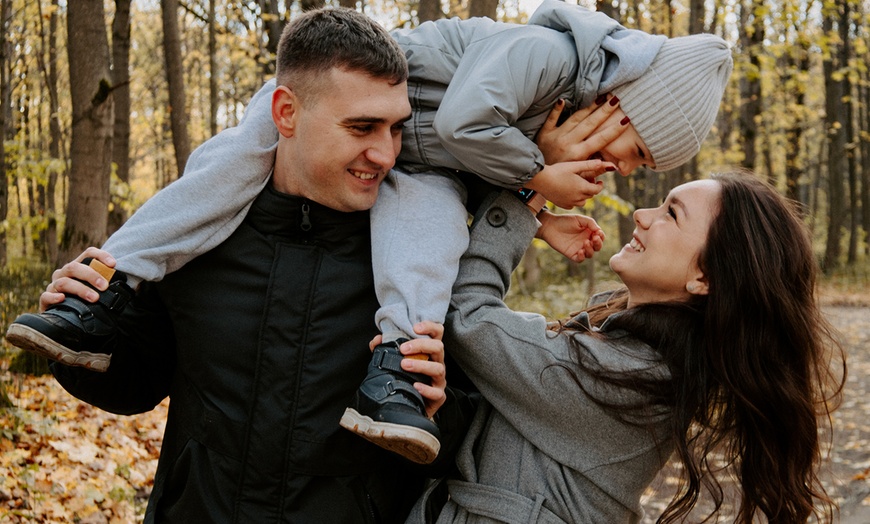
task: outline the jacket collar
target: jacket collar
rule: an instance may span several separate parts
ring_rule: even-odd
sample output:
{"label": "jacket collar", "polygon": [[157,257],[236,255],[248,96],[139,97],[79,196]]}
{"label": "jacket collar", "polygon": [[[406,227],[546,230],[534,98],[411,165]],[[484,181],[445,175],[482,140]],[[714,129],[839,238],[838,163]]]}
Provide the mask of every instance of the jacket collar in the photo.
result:
{"label": "jacket collar", "polygon": [[340,212],[304,198],[279,192],[270,183],[255,200],[248,214],[247,218],[260,233],[269,236],[279,236],[295,242],[310,243],[325,247],[332,247],[345,241],[348,237],[363,235],[367,237],[370,227],[368,211],[352,212]]}

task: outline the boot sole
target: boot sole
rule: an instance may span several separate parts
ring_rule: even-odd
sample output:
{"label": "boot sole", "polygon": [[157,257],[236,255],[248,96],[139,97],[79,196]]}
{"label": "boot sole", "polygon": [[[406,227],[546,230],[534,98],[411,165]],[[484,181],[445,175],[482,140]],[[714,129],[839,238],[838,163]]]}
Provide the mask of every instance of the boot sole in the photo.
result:
{"label": "boot sole", "polygon": [[95,371],[104,372],[108,369],[110,363],[111,355],[100,353],[93,353],[82,351],[74,351],[60,344],[36,330],[28,326],[13,323],[9,327],[6,334],[6,340],[11,344],[17,347],[69,366],[81,367]]}
{"label": "boot sole", "polygon": [[383,448],[395,453],[413,462],[421,464],[429,464],[434,461],[440,450],[440,441],[429,433],[416,427],[375,421],[351,408],[347,408],[340,421],[340,425],[344,428]]}

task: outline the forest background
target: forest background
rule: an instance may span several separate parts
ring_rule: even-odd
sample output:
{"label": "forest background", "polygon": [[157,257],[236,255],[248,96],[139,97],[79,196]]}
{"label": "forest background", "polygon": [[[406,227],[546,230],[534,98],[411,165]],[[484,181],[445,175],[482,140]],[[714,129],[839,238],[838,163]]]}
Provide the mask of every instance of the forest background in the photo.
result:
{"label": "forest background", "polygon": [[[303,10],[324,5],[324,0],[0,0],[0,135],[3,145],[0,182],[0,334],[18,314],[34,308],[52,270],[91,245],[99,246],[147,198],[179,177],[193,148],[221,130],[238,123],[251,96],[273,75],[276,46],[284,24]],[[738,167],[752,169],[802,206],[824,276],[824,288],[866,306],[870,276],[870,90],[868,37],[870,0],[568,0],[604,12],[628,27],[673,36],[707,32],[720,35],[733,46],[735,69],[714,128],[699,155],[687,166],[661,174],[640,168],[629,177],[606,178],[604,192],[582,211],[595,217],[609,234],[603,252],[581,265],[569,263],[544,245],[533,244],[518,271],[510,299],[513,306],[557,317],[576,308],[592,292],[614,285],[605,261],[631,237],[633,209],[658,204],[673,185],[720,170]],[[497,20],[523,23],[541,0],[334,0],[329,4],[361,9],[390,29],[444,17],[486,16]],[[12,406],[26,397],[28,378],[46,371],[45,362],[31,360],[2,341],[0,349],[0,405]],[[20,449],[27,427],[19,410],[0,430],[0,454],[5,441]],[[9,503],[0,484],[0,503]]]}

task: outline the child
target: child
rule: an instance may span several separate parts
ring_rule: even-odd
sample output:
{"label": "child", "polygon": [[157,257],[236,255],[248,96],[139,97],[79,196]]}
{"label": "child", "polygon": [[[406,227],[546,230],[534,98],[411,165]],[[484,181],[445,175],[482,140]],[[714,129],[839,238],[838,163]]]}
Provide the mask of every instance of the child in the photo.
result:
{"label": "child", "polygon": [[[601,189],[572,161],[587,160],[547,147],[547,158],[534,141],[554,105],[582,108],[606,102],[613,113],[602,126],[622,125],[624,132],[594,155],[601,160],[594,175],[617,168],[624,175],[643,163],[661,171],[680,166],[694,156],[712,126],[732,67],[730,49],[722,39],[708,34],[668,39],[624,28],[607,16],[555,0],[546,0],[525,25],[498,23],[487,19],[441,20],[393,33],[409,60],[408,88],[413,114],[404,127],[398,166],[384,181],[371,215],[373,266],[380,307],[375,320],[384,338],[374,351],[368,374],[340,424],[380,445],[421,463],[433,460],[439,448],[437,427],[425,416],[419,395],[399,366],[399,344],[415,335],[411,326],[419,320],[444,321],[460,257],[467,245],[465,190],[459,179],[472,173],[497,186],[526,190],[523,195],[571,209]],[[275,83],[269,83],[254,97],[240,126],[223,132],[193,152],[185,175],[147,202],[103,247],[117,258],[117,271],[106,271],[109,288],[95,305],[71,296],[41,314],[20,316],[6,334],[9,342],[70,364],[105,369],[108,364],[114,319],[141,280],[156,280],[223,241],[240,222],[253,198],[268,181],[277,134],[271,120],[269,99]],[[97,318],[97,327],[78,319],[83,316]],[[547,240],[546,220],[540,235]],[[407,406],[417,407],[409,417]]]}

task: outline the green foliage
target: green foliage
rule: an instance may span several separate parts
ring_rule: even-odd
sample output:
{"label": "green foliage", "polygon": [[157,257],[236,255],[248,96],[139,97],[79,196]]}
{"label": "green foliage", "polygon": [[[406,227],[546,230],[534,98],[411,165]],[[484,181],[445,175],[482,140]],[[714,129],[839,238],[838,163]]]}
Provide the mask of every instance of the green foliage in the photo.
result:
{"label": "green foliage", "polygon": [[[47,265],[21,262],[9,264],[0,270],[0,289],[3,293],[0,297],[0,329],[4,335],[8,326],[19,314],[26,312],[32,312],[37,310],[39,297],[50,279],[51,268]],[[11,357],[10,371],[36,375],[48,373],[47,363],[45,359],[10,347],[6,342],[4,336],[0,357],[4,359]]]}
{"label": "green foliage", "polygon": [[849,290],[856,293],[866,293],[870,284],[870,259],[866,258],[854,264],[841,266],[831,271],[831,273],[823,278],[825,284],[835,289],[844,290]]}
{"label": "green foliage", "polygon": [[[0,381],[0,409],[9,408],[13,406],[12,401],[10,400],[6,391],[6,387],[4,382]],[[0,435],[6,436],[2,434],[10,430],[4,427],[3,433],[0,433]]]}
{"label": "green foliage", "polygon": [[[552,320],[564,319],[568,315],[585,307],[590,295],[590,283],[594,293],[618,287],[622,284],[609,267],[608,261],[611,255],[616,252],[615,241],[606,242],[603,250],[595,255],[593,260],[587,260],[580,264],[574,264],[541,241],[537,245],[536,262],[541,272],[534,289],[526,289],[522,281],[526,271],[522,265],[513,273],[511,287],[505,299],[506,304],[515,310],[539,313]],[[589,281],[590,264],[594,272],[593,283]]]}

